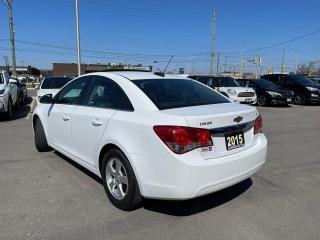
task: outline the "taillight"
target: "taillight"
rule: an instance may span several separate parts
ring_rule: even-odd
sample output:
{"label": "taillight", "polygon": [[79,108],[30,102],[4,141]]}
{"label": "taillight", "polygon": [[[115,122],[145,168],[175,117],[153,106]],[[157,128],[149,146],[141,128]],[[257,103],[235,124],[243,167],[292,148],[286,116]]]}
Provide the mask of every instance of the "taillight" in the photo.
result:
{"label": "taillight", "polygon": [[180,154],[185,153],[192,150],[197,148],[211,146],[213,145],[210,132],[206,129],[196,128],[177,126],[153,126],[154,131],[163,142],[175,153]]}
{"label": "taillight", "polygon": [[254,134],[261,133],[263,128],[263,124],[262,117],[259,113],[259,116],[256,118],[254,126]]}

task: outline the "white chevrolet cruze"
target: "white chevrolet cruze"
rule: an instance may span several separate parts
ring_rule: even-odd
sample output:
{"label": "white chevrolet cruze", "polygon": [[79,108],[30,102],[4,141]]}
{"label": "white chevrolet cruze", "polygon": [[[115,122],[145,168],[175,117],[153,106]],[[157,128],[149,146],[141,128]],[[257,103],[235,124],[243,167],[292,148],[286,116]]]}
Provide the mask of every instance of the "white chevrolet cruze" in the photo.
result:
{"label": "white chevrolet cruze", "polygon": [[162,77],[149,72],[115,71],[113,72],[93,73],[79,77],[67,84],[53,97],[49,94],[42,97],[33,115],[33,125],[36,149],[41,152],[55,149],[101,177],[108,197],[115,206],[124,210],[134,209],[141,203],[142,197],[149,198],[178,200],[193,198],[211,193],[235,184],[251,176],[261,168],[266,161],[267,141],[262,131],[262,119],[255,107],[233,103],[221,94],[199,82],[186,78]]}

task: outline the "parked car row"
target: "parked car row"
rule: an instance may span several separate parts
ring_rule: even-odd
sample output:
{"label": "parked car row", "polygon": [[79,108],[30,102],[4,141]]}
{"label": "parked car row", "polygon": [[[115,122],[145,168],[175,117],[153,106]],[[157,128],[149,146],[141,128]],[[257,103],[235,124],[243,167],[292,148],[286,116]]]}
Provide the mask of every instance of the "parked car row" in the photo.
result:
{"label": "parked car row", "polygon": [[257,100],[257,97],[255,92],[253,88],[249,87],[241,86],[240,85],[234,78],[228,77],[217,77],[209,76],[193,75],[188,76],[188,77],[195,80],[205,84],[216,90],[233,101],[235,102],[244,103],[255,104]]}
{"label": "parked car row", "polygon": [[11,79],[6,71],[0,71],[0,113],[4,114],[7,119],[11,119],[13,117],[15,109],[19,108],[20,105],[25,103],[28,97],[27,89],[25,84],[20,82],[19,80]]}
{"label": "parked car row", "polygon": [[271,104],[276,105],[287,105],[291,103],[299,105],[320,103],[320,84],[317,82],[317,78],[309,79],[299,75],[291,74],[288,75],[284,74],[270,74],[261,76],[261,79],[234,79],[230,77],[219,77],[196,75],[188,76],[215,89],[235,102],[254,104],[256,103],[260,106],[266,106]]}

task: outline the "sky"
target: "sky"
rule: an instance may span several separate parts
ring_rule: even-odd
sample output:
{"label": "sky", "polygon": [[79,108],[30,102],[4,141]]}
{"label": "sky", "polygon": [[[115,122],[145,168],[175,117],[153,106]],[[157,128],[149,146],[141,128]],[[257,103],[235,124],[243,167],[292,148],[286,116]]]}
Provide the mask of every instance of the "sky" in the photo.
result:
{"label": "sky", "polygon": [[[285,0],[252,1],[220,0],[213,1],[205,0],[200,1],[188,0],[181,1],[169,0],[156,1],[144,0],[79,0],[80,26],[81,35],[82,63],[96,63],[117,62],[137,64],[154,65],[156,69],[163,69],[173,54],[173,59],[168,68],[169,72],[184,67],[186,71],[201,72],[207,72],[210,68],[212,21],[213,9],[216,8],[215,57],[217,63],[217,53],[220,52],[220,68],[226,63],[226,70],[232,65],[239,69],[240,59],[250,60],[257,56],[262,57],[263,71],[271,65],[275,71],[280,69],[284,47],[285,49],[285,63],[288,67],[288,71],[294,71],[296,64],[320,59],[320,32],[302,38],[286,44],[281,43],[320,30],[320,19],[319,15],[320,1],[316,0],[295,1]],[[39,68],[52,68],[52,62],[76,62],[75,0],[13,0],[14,27],[16,42],[17,65],[32,65]],[[3,56],[8,56],[11,62],[10,52],[8,19],[7,7],[4,3],[0,3],[0,65],[4,64]],[[253,63],[245,62],[246,72],[255,71]],[[279,43],[279,46],[261,49]]]}

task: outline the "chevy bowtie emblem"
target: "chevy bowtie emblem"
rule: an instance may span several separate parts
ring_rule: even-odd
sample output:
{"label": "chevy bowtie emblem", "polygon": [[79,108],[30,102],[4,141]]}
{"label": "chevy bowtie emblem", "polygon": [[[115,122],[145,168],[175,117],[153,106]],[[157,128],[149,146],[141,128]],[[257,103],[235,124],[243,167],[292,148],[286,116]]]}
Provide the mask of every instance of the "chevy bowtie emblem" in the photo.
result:
{"label": "chevy bowtie emblem", "polygon": [[235,118],[234,119],[233,121],[238,123],[242,121],[243,119],[243,117],[239,116]]}

